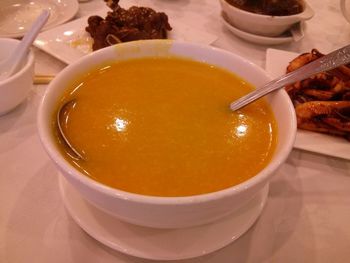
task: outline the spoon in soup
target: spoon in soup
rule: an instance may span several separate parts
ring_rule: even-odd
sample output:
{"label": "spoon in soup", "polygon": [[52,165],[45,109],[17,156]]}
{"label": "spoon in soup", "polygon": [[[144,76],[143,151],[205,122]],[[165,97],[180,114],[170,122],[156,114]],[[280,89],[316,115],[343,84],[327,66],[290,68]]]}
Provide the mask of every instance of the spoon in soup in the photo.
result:
{"label": "spoon in soup", "polygon": [[58,128],[58,131],[69,150],[69,153],[73,159],[74,158],[78,160],[86,160],[86,158],[74,147],[65,134],[64,129],[67,125],[70,110],[74,108],[76,105],[76,100],[74,99],[63,104],[59,109],[57,113],[56,120]]}
{"label": "spoon in soup", "polygon": [[285,86],[307,78],[318,73],[330,70],[342,65],[350,63],[350,44],[344,47],[332,52],[305,65],[296,70],[282,76],[269,82],[263,86],[231,103],[230,108],[233,112],[272,92]]}

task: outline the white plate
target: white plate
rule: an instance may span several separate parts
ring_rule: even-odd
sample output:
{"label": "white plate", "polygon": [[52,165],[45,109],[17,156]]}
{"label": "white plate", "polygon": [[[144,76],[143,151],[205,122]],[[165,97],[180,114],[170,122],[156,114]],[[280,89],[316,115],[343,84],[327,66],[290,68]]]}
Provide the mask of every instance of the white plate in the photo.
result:
{"label": "white plate", "polygon": [[290,42],[294,41],[293,37],[292,36],[289,32],[280,36],[274,37],[269,37],[252,34],[241,30],[235,27],[227,21],[227,20],[222,13],[220,17],[223,23],[226,27],[229,30],[234,34],[239,37],[245,40],[256,44],[267,45],[276,45]]}
{"label": "white plate", "polygon": [[[343,138],[319,133],[302,130],[298,130],[294,147],[300,149],[323,154],[331,156],[338,157],[350,160],[350,142]],[[272,78],[277,77],[285,73],[287,67],[290,61],[299,55],[298,53],[284,51],[275,49],[267,49],[266,58],[266,70]]]}
{"label": "white plate", "polygon": [[[86,16],[76,20],[57,27],[42,33],[39,35],[34,43],[34,45],[62,61],[69,64],[75,61],[81,57],[91,52],[92,39],[89,34],[85,31],[85,27],[88,25],[87,20],[89,16]],[[217,36],[198,30],[190,26],[188,26],[178,21],[169,21],[172,27],[172,31],[168,32],[168,38],[173,39],[205,44],[212,44],[217,38]],[[102,17],[106,17],[107,9],[99,12],[93,15],[99,15]]]}
{"label": "white plate", "polygon": [[80,194],[60,175],[60,190],[65,206],[77,224],[90,235],[94,238],[107,246],[126,254],[138,257],[156,260],[177,260],[196,257],[210,253],[227,245],[237,239],[251,227],[262,211],[267,199],[268,189],[268,185],[261,190],[249,203],[232,214],[214,223],[192,228],[178,229],[155,229],[128,224],[118,220],[112,216],[96,208],[82,198]]}
{"label": "white plate", "polygon": [[79,11],[79,5],[77,0],[30,0],[32,1],[24,0],[1,0],[0,17],[0,37],[6,37],[15,38],[22,37],[42,11],[44,9],[50,10],[50,16],[48,21],[42,30],[47,30],[65,22],[72,18]]}

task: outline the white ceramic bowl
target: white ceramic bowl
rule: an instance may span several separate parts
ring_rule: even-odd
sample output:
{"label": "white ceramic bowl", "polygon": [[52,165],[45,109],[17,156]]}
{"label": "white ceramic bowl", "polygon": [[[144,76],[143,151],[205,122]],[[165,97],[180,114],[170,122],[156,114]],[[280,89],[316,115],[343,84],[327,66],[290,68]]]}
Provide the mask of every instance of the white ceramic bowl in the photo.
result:
{"label": "white ceramic bowl", "polygon": [[[34,56],[32,52],[30,52],[22,68],[17,72],[13,75],[6,79],[0,82],[0,115],[5,114],[13,109],[25,100],[29,92],[32,87],[34,70]],[[21,41],[13,39],[0,38],[0,61],[8,57],[15,48],[19,43]]]}
{"label": "white ceramic bowl", "polygon": [[288,30],[293,24],[304,21],[310,19],[314,16],[314,12],[308,4],[304,0],[303,3],[304,7],[302,12],[298,14],[285,16],[274,16],[258,14],[240,9],[230,4],[225,0],[220,0],[221,7],[224,14],[230,24],[235,27],[246,32],[258,35],[272,37],[280,35],[284,32]]}
{"label": "white ceramic bowl", "polygon": [[71,80],[88,71],[95,66],[107,61],[149,56],[163,56],[176,55],[220,66],[237,74],[256,86],[266,83],[269,79],[265,71],[246,60],[230,52],[207,46],[166,40],[147,40],[120,44],[97,51],[86,56],[65,68],[50,84],[46,91],[38,112],[38,127],[41,141],[48,154],[68,181],[90,202],[99,208],[126,222],[144,226],[159,228],[177,228],[193,226],[211,222],[235,211],[254,197],[269,181],[276,170],[286,159],[292,148],[296,132],[296,121],[293,107],[287,94],[283,89],[267,97],[272,107],[278,124],[278,144],[275,155],[269,165],[257,175],[241,184],[227,189],[207,194],[187,197],[156,197],[140,195],[117,190],[101,184],[82,174],[66,161],[57,148],[51,126],[54,112],[59,99]]}

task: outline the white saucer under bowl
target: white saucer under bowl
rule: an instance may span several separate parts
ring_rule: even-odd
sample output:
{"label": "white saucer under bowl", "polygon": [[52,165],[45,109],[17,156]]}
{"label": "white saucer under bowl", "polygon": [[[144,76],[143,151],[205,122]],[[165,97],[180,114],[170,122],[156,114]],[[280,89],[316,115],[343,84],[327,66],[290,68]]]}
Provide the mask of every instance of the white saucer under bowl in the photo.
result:
{"label": "white saucer under bowl", "polygon": [[227,245],[238,238],[250,228],[257,219],[262,211],[267,199],[268,189],[268,185],[261,190],[249,203],[232,214],[224,218],[213,223],[191,228],[179,229],[157,229],[138,226],[123,222],[108,214],[98,209],[86,201],[60,174],[60,191],[65,205],[68,211],[77,224],[91,236],[105,245],[126,254],[142,258],[157,260],[177,260],[191,258],[201,256],[210,253]]}
{"label": "white saucer under bowl", "polygon": [[220,17],[225,27],[237,36],[245,40],[256,44],[265,45],[275,45],[292,42],[295,40],[290,32],[288,32],[279,36],[273,37],[269,37],[265,36],[257,35],[243,31],[235,27],[229,22],[227,20],[224,14],[222,12]]}

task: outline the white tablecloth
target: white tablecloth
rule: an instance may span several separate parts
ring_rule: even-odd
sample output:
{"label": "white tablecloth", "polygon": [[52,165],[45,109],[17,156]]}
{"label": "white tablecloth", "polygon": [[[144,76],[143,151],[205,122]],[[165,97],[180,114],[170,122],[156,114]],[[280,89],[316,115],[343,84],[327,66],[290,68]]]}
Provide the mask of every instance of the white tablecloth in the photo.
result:
{"label": "white tablecloth", "polygon": [[[44,151],[40,144],[36,128],[36,111],[46,85],[34,86],[27,100],[12,112],[0,118],[0,262],[52,262],[106,262],[148,262],[150,261],[124,255],[101,244],[85,233],[71,218],[64,207],[58,189],[58,181],[56,169]],[[237,262],[333,262],[350,262],[350,166],[349,161],[297,150],[293,150],[280,172],[271,182],[267,205],[258,221],[246,234],[230,245],[218,251],[203,257],[182,261],[195,263],[204,262],[226,263]],[[232,35],[222,24],[219,19],[220,9],[218,0],[136,0],[134,1],[121,1],[121,6],[124,2],[153,7],[158,11],[165,11],[171,19],[175,19],[218,36],[218,40],[213,45],[239,54],[264,68],[266,46],[253,45]],[[275,48],[301,53],[316,48],[325,53],[350,43],[350,26],[340,13],[338,0],[308,0],[316,14],[313,19],[307,22],[306,37],[299,42],[276,46]],[[36,73],[57,73],[66,65],[41,51],[36,50]],[[77,17],[93,13],[104,6],[103,0],[93,0],[85,3],[80,3],[80,10]]]}

